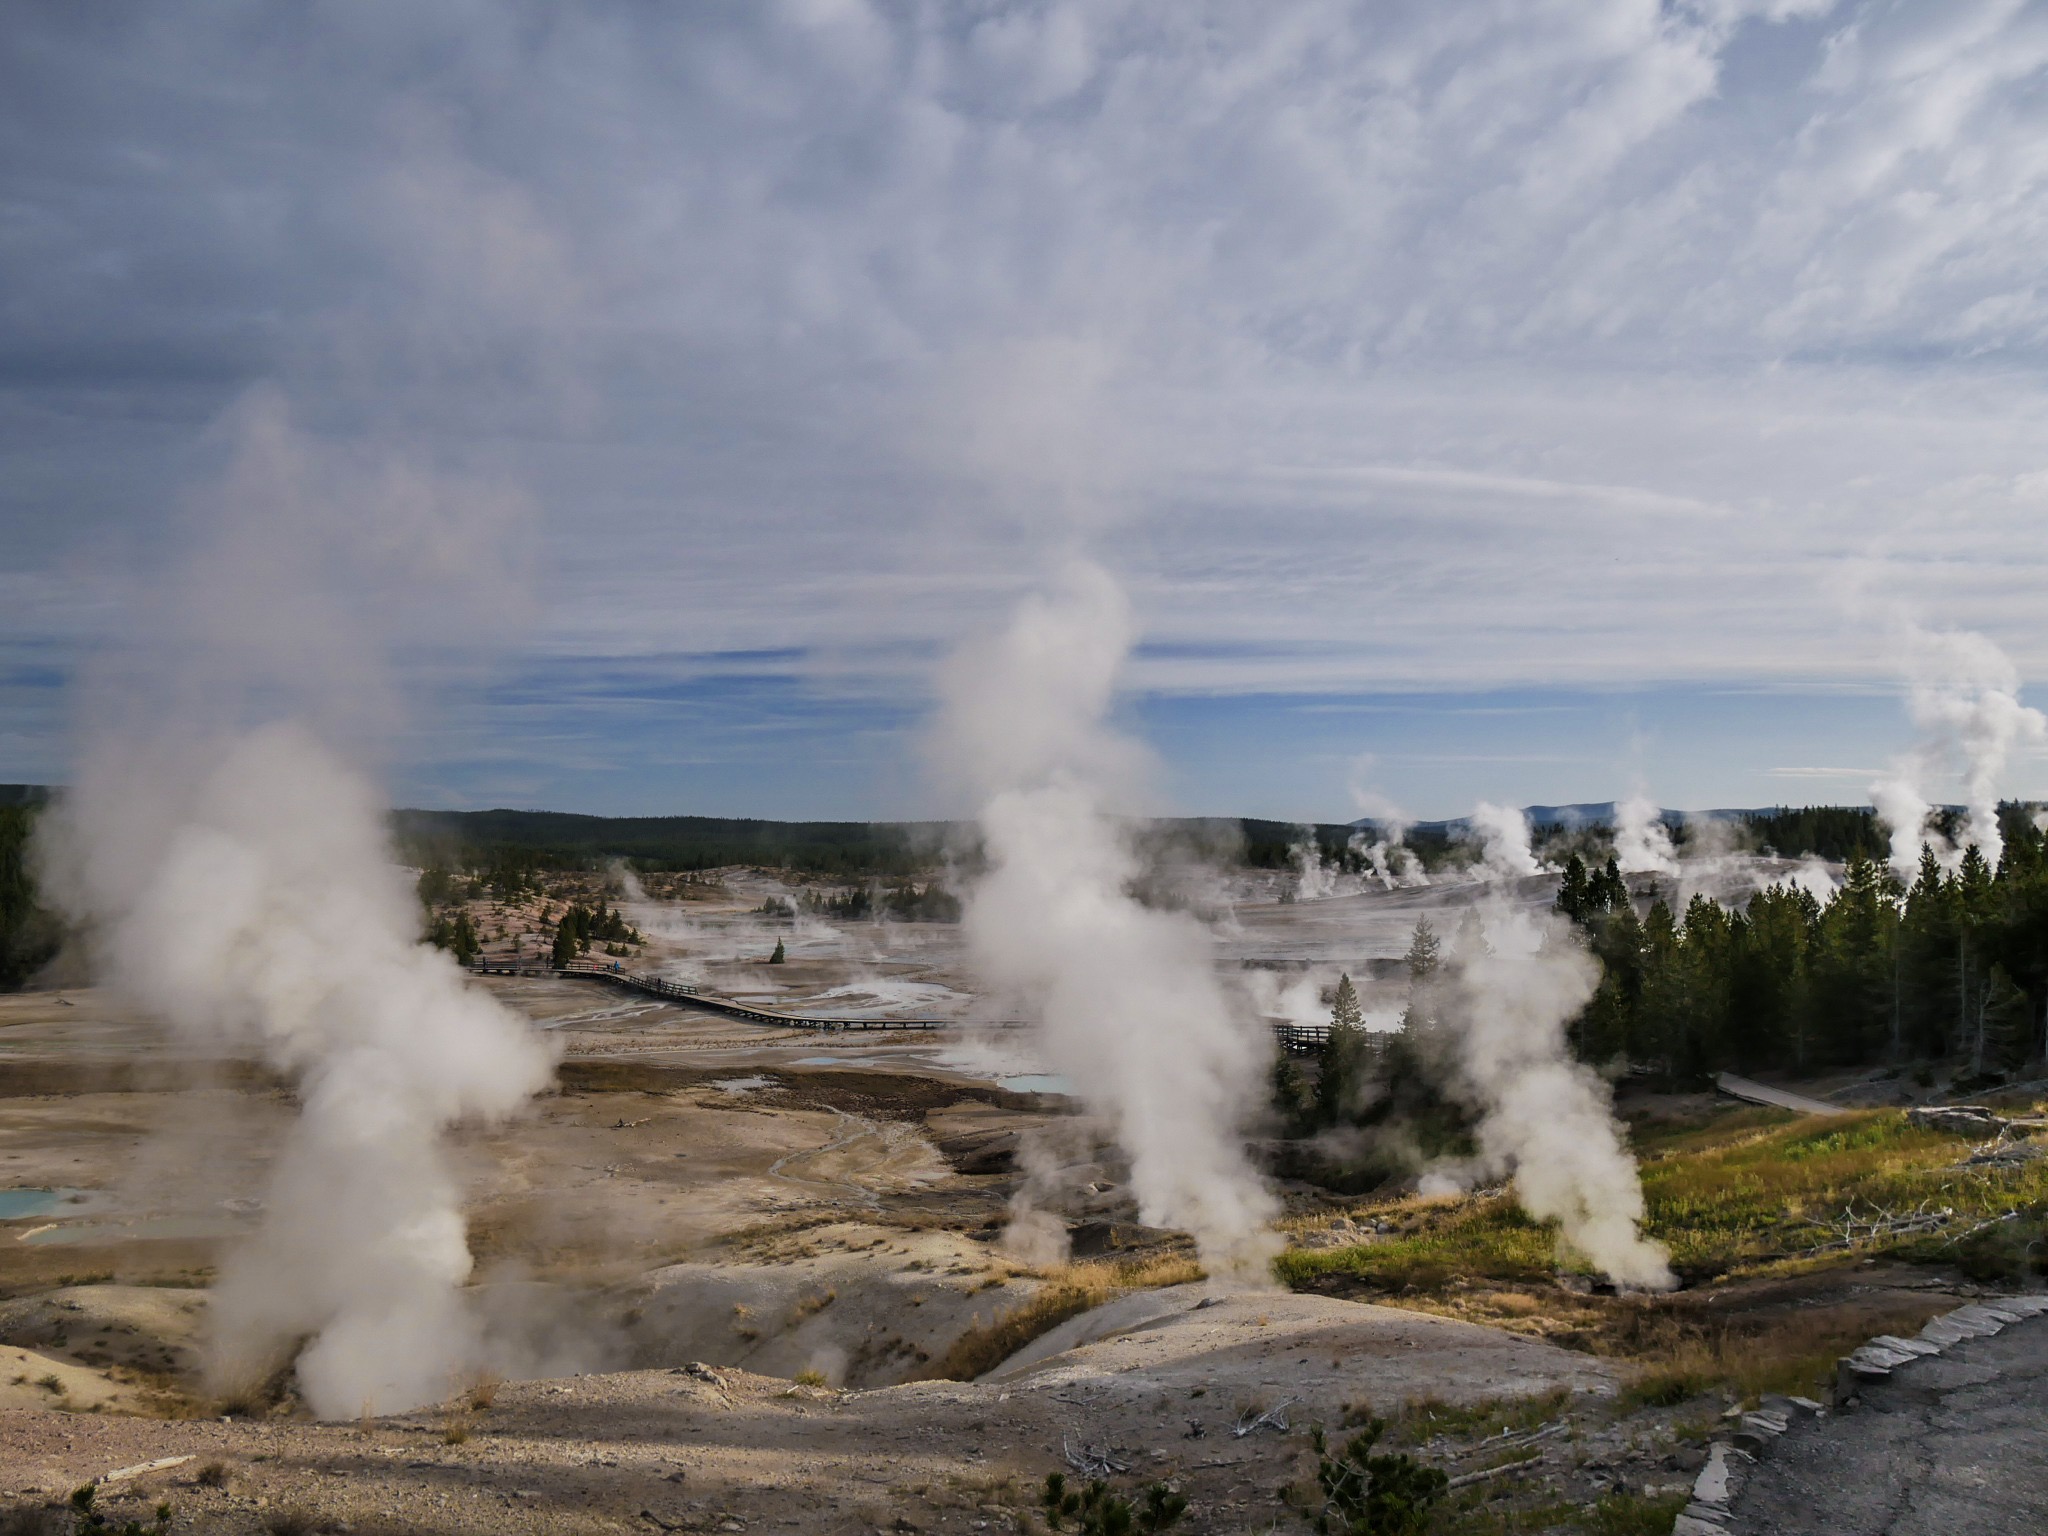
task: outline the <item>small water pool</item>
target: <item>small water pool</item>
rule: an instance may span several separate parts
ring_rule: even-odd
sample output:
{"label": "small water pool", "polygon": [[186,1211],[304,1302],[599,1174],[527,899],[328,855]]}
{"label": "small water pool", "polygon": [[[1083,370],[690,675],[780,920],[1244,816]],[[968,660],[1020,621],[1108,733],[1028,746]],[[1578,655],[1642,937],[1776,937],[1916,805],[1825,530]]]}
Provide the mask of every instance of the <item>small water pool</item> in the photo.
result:
{"label": "small water pool", "polygon": [[772,1079],[762,1076],[751,1076],[712,1081],[710,1086],[729,1094],[738,1094],[754,1091],[771,1085]]}
{"label": "small water pool", "polygon": [[800,1059],[794,1064],[809,1066],[827,1066],[843,1064],[844,1058],[832,1056],[818,1056]]}
{"label": "small water pool", "polygon": [[83,1191],[61,1188],[31,1188],[0,1189],[0,1220],[11,1220],[45,1215],[58,1210],[66,1204],[79,1202],[86,1198]]}

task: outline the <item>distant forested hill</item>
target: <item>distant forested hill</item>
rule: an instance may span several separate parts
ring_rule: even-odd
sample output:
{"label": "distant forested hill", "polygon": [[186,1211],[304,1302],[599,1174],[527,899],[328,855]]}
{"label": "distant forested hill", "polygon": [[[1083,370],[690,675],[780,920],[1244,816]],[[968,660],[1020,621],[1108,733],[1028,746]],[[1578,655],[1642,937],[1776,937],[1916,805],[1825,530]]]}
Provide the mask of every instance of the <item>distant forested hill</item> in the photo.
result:
{"label": "distant forested hill", "polygon": [[825,874],[909,875],[938,862],[948,829],[947,823],[783,822],[689,816],[620,818],[501,809],[475,812],[401,810],[393,813],[393,829],[403,851],[417,862],[486,866],[512,854],[544,866],[583,867],[610,859],[626,859],[645,869],[679,871],[754,864]]}

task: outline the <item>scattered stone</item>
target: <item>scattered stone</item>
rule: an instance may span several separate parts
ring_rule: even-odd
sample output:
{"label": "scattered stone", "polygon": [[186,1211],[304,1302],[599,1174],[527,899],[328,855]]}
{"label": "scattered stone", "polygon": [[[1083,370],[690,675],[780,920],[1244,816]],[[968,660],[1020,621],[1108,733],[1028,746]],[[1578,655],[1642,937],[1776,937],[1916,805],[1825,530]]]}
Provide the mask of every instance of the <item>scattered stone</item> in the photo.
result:
{"label": "scattered stone", "polygon": [[1761,1399],[1761,1407],[1789,1421],[1815,1416],[1824,1411],[1822,1404],[1810,1398],[1777,1394],[1766,1394]]}

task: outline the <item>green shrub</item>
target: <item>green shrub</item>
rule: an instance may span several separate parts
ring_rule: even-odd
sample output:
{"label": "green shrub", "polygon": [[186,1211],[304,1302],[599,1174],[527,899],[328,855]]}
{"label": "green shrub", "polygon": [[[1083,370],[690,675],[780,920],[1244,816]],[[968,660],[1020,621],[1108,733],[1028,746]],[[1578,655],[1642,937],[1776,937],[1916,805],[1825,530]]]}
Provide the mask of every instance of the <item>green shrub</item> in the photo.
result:
{"label": "green shrub", "polygon": [[154,1522],[146,1526],[133,1519],[116,1524],[96,1508],[97,1486],[89,1483],[74,1490],[69,1499],[69,1507],[74,1519],[74,1536],[161,1536],[169,1530],[172,1514],[169,1503],[159,1503],[154,1510]]}
{"label": "green shrub", "polygon": [[1325,1502],[1314,1518],[1315,1529],[1324,1536],[1421,1536],[1428,1526],[1431,1508],[1449,1487],[1445,1473],[1424,1466],[1407,1454],[1375,1454],[1373,1449],[1386,1428],[1385,1420],[1373,1419],[1335,1456],[1330,1455],[1323,1431],[1318,1427],[1310,1433],[1319,1461],[1316,1476]]}
{"label": "green shrub", "polygon": [[1171,1491],[1165,1483],[1153,1483],[1142,1490],[1138,1506],[1113,1492],[1105,1481],[1092,1481],[1080,1492],[1068,1488],[1062,1472],[1048,1474],[1041,1501],[1049,1528],[1064,1532],[1067,1519],[1078,1519],[1077,1536],[1150,1536],[1171,1529],[1188,1509],[1187,1499]]}

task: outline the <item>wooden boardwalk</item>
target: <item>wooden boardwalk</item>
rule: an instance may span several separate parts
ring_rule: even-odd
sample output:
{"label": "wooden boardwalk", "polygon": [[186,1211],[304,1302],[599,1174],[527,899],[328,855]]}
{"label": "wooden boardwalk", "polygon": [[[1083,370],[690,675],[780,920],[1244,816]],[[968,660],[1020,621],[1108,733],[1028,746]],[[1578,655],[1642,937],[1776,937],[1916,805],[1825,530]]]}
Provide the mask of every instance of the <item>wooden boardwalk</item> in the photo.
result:
{"label": "wooden boardwalk", "polygon": [[[821,1032],[927,1032],[969,1027],[966,1021],[939,1019],[887,1019],[806,1016],[763,1008],[700,990],[697,986],[648,973],[636,973],[585,959],[558,966],[543,962],[480,961],[468,967],[473,975],[557,976],[606,981],[631,990],[757,1024]],[[1327,1046],[1329,1025],[1268,1021],[1280,1049],[1296,1055],[1320,1054]],[[1026,1028],[1026,1020],[983,1021],[972,1027],[1007,1029]]]}
{"label": "wooden boardwalk", "polygon": [[648,973],[635,973],[581,959],[562,966],[480,962],[470,968],[474,975],[549,975],[606,981],[641,993],[755,1023],[777,1027],[824,1032],[869,1031],[935,1031],[958,1027],[956,1021],[937,1019],[889,1019],[804,1016],[766,1009],[701,991],[697,986]]}

